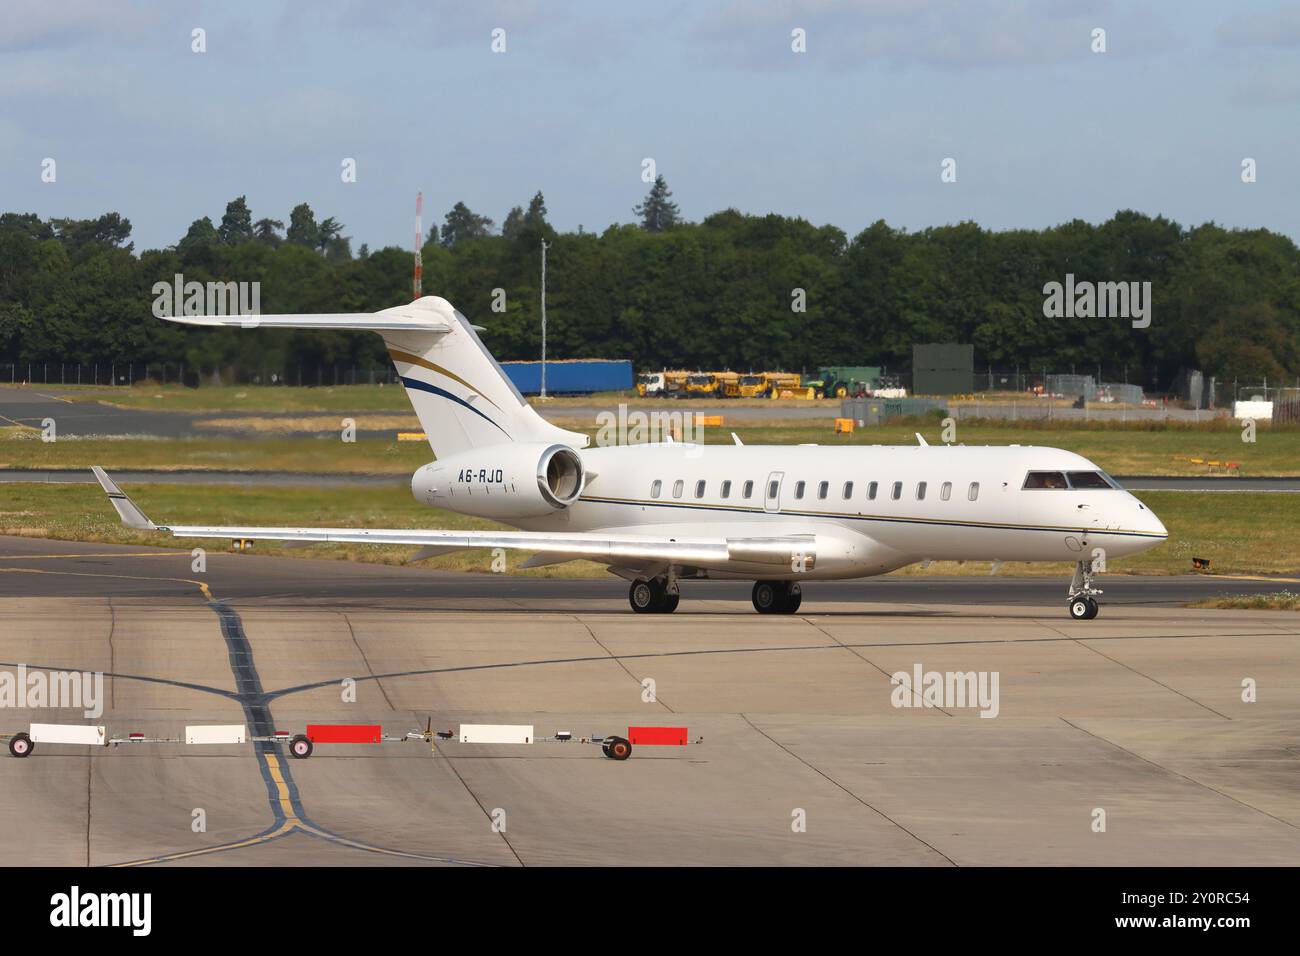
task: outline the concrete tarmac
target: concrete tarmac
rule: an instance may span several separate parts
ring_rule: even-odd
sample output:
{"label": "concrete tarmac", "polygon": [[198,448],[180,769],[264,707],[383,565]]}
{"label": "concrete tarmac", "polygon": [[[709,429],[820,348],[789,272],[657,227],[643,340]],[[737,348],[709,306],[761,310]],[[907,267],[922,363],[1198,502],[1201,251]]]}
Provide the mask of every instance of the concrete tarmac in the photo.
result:
{"label": "concrete tarmac", "polygon": [[[319,745],[310,760],[290,760],[280,745],[127,744],[106,748],[40,745],[29,759],[0,756],[0,806],[8,823],[0,864],[297,865],[813,864],[918,865],[1060,864],[1293,865],[1300,861],[1300,617],[1293,613],[1196,610],[1176,606],[1191,595],[1279,587],[1277,582],[1107,576],[1102,615],[1087,623],[1065,617],[1063,579],[905,578],[808,586],[800,615],[758,617],[743,585],[687,585],[676,615],[633,616],[621,582],[526,579],[210,552],[205,572],[193,571],[189,551],[0,538],[0,674],[28,668],[104,671],[105,714],[93,720],[72,709],[0,707],[0,731],[23,730],[28,722],[105,723],[111,732],[178,736],[186,723],[246,723],[253,732],[300,731],[310,722],[380,723],[389,734],[469,722],[535,724],[536,732],[619,733],[638,724],[685,726],[704,742],[686,747],[637,747],[628,762],[604,760],[598,747],[560,743],[506,746],[443,744]],[[996,718],[949,699],[929,708],[891,683],[891,673],[922,671],[997,673]],[[1254,682],[1257,701],[1243,701],[1243,682]]]}

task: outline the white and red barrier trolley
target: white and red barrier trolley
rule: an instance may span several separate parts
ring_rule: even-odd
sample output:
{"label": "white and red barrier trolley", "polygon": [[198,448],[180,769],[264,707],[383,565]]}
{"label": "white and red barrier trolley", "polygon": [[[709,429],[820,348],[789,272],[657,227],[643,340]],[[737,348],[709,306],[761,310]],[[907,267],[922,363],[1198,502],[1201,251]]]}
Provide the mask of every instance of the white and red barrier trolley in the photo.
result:
{"label": "white and red barrier trolley", "polygon": [[370,745],[420,740],[429,744],[435,753],[438,742],[493,745],[527,745],[550,742],[559,743],[599,744],[605,757],[617,761],[628,760],[634,746],[683,746],[703,743],[702,736],[691,741],[687,727],[629,726],[626,735],[576,735],[564,729],[548,736],[535,736],[533,725],[461,724],[458,730],[433,731],[431,718],[423,730],[412,731],[400,736],[386,735],[381,724],[307,724],[304,734],[278,730],[268,736],[250,736],[245,725],[187,725],[182,737],[157,737],[131,731],[126,737],[110,736],[103,725],[75,725],[31,724],[28,731],[1,735],[0,739],[7,739],[10,754],[21,759],[30,756],[38,743],[98,746],[148,744],[212,745],[257,742],[285,743],[293,759],[306,759],[312,755],[317,744],[353,744]]}

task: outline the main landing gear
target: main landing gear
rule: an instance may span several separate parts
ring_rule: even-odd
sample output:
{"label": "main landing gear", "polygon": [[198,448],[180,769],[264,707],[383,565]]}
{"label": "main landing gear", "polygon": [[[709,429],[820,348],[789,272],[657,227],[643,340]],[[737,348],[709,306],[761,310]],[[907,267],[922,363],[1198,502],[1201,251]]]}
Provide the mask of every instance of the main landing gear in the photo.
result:
{"label": "main landing gear", "polygon": [[752,594],[752,600],[755,610],[762,614],[792,614],[798,611],[802,597],[800,584],[788,581],[756,581]]}
{"label": "main landing gear", "polygon": [[1090,562],[1078,561],[1070,586],[1068,596],[1068,611],[1073,620],[1090,620],[1096,617],[1099,611],[1099,605],[1094,596],[1104,592],[1093,584],[1093,573]]}
{"label": "main landing gear", "polygon": [[677,609],[681,594],[677,591],[675,581],[670,585],[665,578],[656,577],[649,579],[640,578],[632,582],[629,591],[629,604],[636,613],[671,613]]}

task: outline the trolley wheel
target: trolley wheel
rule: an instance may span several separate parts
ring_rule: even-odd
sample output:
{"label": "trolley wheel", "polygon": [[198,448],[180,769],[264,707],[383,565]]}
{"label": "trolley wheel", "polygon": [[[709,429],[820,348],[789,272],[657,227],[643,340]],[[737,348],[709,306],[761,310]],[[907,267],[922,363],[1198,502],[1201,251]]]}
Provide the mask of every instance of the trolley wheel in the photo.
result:
{"label": "trolley wheel", "polygon": [[607,739],[603,748],[605,755],[611,759],[618,761],[628,760],[632,751],[632,746],[627,739],[615,736]]}
{"label": "trolley wheel", "polygon": [[304,735],[300,734],[293,737],[290,742],[289,747],[290,756],[296,759],[307,759],[312,753],[314,748],[310,739]]}
{"label": "trolley wheel", "polygon": [[19,732],[11,738],[8,745],[9,751],[13,757],[24,758],[30,755],[34,749],[34,745],[30,738],[29,734],[25,732]]}

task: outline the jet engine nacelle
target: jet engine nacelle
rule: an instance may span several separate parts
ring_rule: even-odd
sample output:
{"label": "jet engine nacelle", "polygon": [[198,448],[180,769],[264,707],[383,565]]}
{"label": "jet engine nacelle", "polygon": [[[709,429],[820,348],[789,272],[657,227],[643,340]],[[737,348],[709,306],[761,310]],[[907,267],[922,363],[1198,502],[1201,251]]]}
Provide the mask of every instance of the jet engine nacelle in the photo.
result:
{"label": "jet engine nacelle", "polygon": [[582,461],[576,451],[563,444],[512,443],[477,448],[424,465],[413,474],[412,491],[416,499],[431,506],[477,516],[506,519],[545,516],[565,509],[578,499],[585,477]]}

